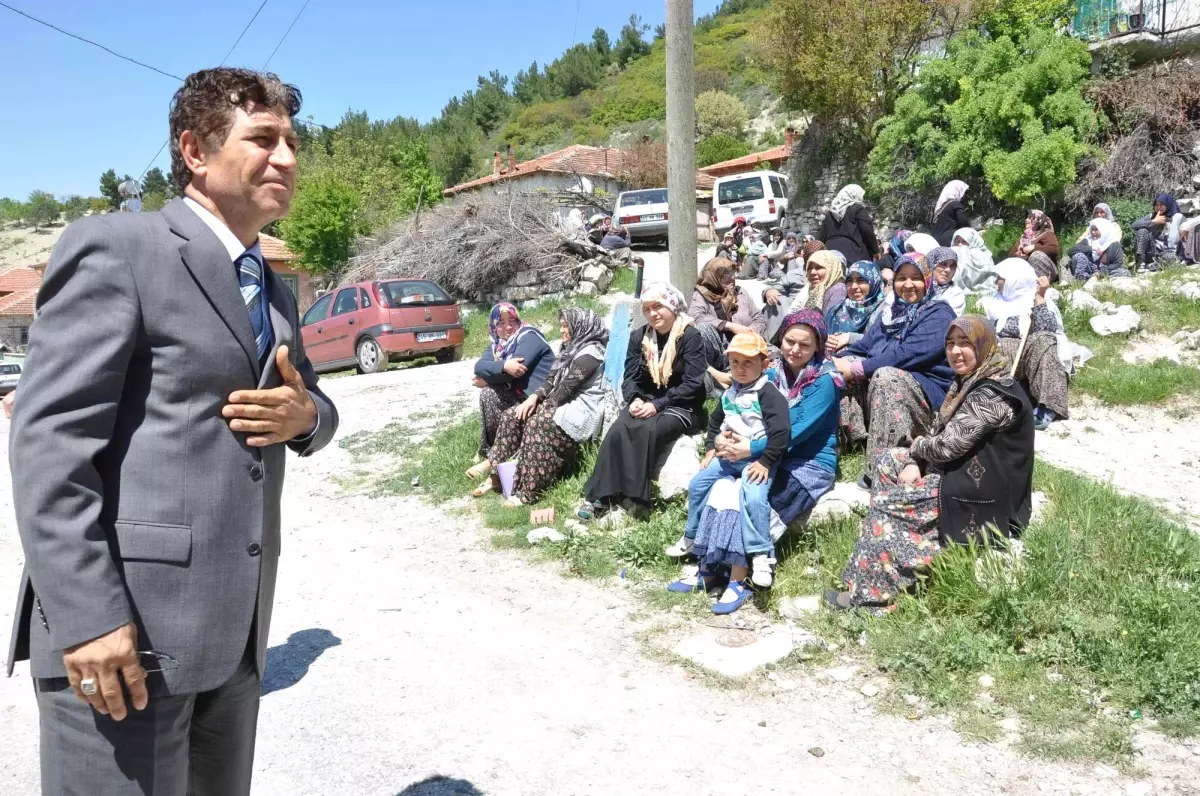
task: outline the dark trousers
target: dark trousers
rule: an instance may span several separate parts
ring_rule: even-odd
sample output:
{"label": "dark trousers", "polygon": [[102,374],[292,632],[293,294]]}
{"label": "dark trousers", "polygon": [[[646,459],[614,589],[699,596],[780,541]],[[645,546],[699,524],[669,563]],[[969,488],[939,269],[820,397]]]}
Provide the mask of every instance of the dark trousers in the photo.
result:
{"label": "dark trousers", "polygon": [[40,719],[42,796],[248,796],[250,790],[261,683],[255,668],[253,651],[249,649],[231,678],[222,686],[204,693],[152,697],[142,712],[128,706],[126,718],[119,722],[96,712],[74,694],[65,678],[35,680]]}

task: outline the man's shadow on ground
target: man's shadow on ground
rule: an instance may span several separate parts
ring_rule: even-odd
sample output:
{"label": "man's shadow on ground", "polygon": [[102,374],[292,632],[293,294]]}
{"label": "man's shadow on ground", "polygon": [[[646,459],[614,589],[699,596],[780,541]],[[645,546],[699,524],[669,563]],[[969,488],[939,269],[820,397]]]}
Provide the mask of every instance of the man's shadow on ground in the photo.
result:
{"label": "man's shadow on ground", "polygon": [[413,784],[399,792],[396,796],[485,796],[483,792],[478,789],[470,782],[465,780],[437,775]]}
{"label": "man's shadow on ground", "polygon": [[290,687],[300,681],[308,672],[310,666],[327,649],[341,644],[341,639],[325,629],[311,628],[292,633],[285,644],[272,647],[267,650],[264,676],[262,684],[262,696]]}

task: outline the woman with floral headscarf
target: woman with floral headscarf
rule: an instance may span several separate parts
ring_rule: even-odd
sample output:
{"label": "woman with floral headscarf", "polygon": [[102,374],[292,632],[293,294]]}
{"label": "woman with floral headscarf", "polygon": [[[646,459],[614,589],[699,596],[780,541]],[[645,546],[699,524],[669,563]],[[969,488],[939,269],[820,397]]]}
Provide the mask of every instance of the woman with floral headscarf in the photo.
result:
{"label": "woman with floral headscarf", "polygon": [[886,304],[863,338],[844,349],[833,361],[847,383],[847,395],[842,399],[841,421],[851,443],[867,442],[867,466],[863,486],[869,485],[875,479],[874,462],[882,451],[908,444],[928,428],[944,397],[952,376],[942,351],[946,330],[956,314],[948,304],[933,299],[932,272],[923,255],[909,253],[899,260],[894,281],[894,301]]}
{"label": "woman with floral headscarf", "polygon": [[839,303],[831,306],[825,316],[828,333],[827,350],[832,354],[861,339],[867,328],[882,309],[885,297],[880,269],[873,261],[863,260],[848,266],[845,279],[846,297]]}
{"label": "woman with floral headscarf", "polygon": [[[782,324],[778,357],[771,363],[771,379],[788,404],[791,439],[776,469],[768,494],[770,510],[770,540],[741,522],[741,505],[734,483],[718,483],[708,492],[707,507],[701,521],[701,537],[720,535],[717,530],[742,527],[741,548],[750,560],[751,581],[764,589],[772,584],[773,545],[789,524],[810,512],[820,497],[833,488],[837,463],[838,402],[844,383],[826,353],[826,328],[820,313],[808,307],[789,312]],[[737,462],[761,455],[768,443],[731,434],[715,439],[715,456],[727,462]],[[686,535],[666,550],[667,556],[685,556],[692,548]],[[701,587],[697,577],[687,577],[671,587],[675,591]],[[703,587],[712,587],[721,573],[712,572]]]}
{"label": "woman with floral headscarf", "polygon": [[[494,440],[502,412],[526,399],[530,393],[539,389],[549,373],[556,358],[543,333],[536,327],[523,322],[516,307],[503,301],[492,308],[489,319],[490,344],[475,365],[473,385],[480,389],[480,407],[482,423],[479,456],[487,457]],[[466,472],[470,479],[482,478],[490,471],[490,463],[485,459]]]}
{"label": "woman with floral headscarf", "polygon": [[935,556],[949,544],[998,544],[993,529],[1005,537],[1019,537],[1031,518],[1034,435],[1032,412],[1023,388],[1010,376],[1011,364],[1000,350],[990,324],[982,317],[969,315],[953,320],[945,335],[944,354],[955,378],[927,435],[915,439],[909,448],[883,450],[875,467],[879,477],[854,550],[842,576],[845,592],[828,591],[824,598],[833,608],[861,607],[883,611],[928,571]]}
{"label": "woman with floral headscarf", "polygon": [[842,188],[833,200],[828,211],[823,218],[816,237],[825,244],[826,248],[841,252],[847,262],[876,258],[880,251],[874,228],[874,220],[864,204],[864,192],[861,186],[850,184]]}
{"label": "woman with floral headscarf", "polygon": [[640,299],[647,325],[631,333],[622,386],[622,396],[627,405],[604,438],[593,471],[584,488],[586,503],[577,511],[581,519],[594,519],[623,503],[636,512],[650,507],[651,485],[676,440],[684,433],[692,433],[701,426],[705,396],[704,377],[707,368],[701,336],[684,310],[684,296],[667,282],[645,286]]}
{"label": "woman with floral headscarf", "polygon": [[1012,361],[1021,348],[1022,328],[1028,322],[1025,342],[1015,376],[1027,385],[1036,407],[1034,411],[1036,427],[1043,430],[1056,420],[1068,418],[1068,374],[1059,358],[1059,336],[1063,331],[1062,319],[1053,302],[1047,301],[1045,295],[1050,283],[1046,277],[1038,275],[1031,264],[1019,258],[1008,258],[997,266],[996,296],[983,300],[983,306],[989,320],[994,324],[1001,349]]}
{"label": "woman with floral headscarf", "polygon": [[951,246],[956,229],[972,226],[970,220],[966,213],[963,199],[968,188],[968,184],[960,180],[952,180],[943,187],[931,218],[929,232],[936,239],[939,246],[947,247]]}
{"label": "woman with floral headscarf", "polygon": [[[514,458],[517,462],[512,495],[505,505],[513,506],[534,503],[577,458],[579,444],[593,438],[598,432],[603,421],[605,390],[603,372],[608,336],[603,320],[589,309],[568,308],[560,311],[561,350],[543,383],[521,403],[502,412],[487,463],[491,469]],[[478,496],[492,487],[490,480],[472,494]]]}
{"label": "woman with floral headscarf", "polygon": [[890,239],[885,249],[877,261],[880,269],[889,269],[894,270],[895,263],[907,252],[906,241],[915,232],[905,229],[898,229]]}
{"label": "woman with floral headscarf", "polygon": [[1182,253],[1179,248],[1181,229],[1184,217],[1172,195],[1165,192],[1159,194],[1154,201],[1152,212],[1135,222],[1131,227],[1135,232],[1135,262],[1138,269],[1155,272],[1160,264],[1166,265],[1180,257]]}
{"label": "woman with floral headscarf", "polygon": [[1019,257],[1026,260],[1033,251],[1042,251],[1054,261],[1058,261],[1060,254],[1060,244],[1055,234],[1053,222],[1042,210],[1034,209],[1029,212],[1022,235],[1009,253],[1010,257]]}

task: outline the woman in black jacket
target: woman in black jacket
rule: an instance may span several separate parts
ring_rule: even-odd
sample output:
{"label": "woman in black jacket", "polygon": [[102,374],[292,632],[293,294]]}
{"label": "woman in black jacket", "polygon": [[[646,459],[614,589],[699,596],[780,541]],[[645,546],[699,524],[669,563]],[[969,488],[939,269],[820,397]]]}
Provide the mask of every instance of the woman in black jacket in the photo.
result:
{"label": "woman in black jacket", "polygon": [[625,500],[633,510],[650,508],[652,482],[675,442],[683,433],[693,433],[704,426],[704,376],[707,369],[702,337],[685,311],[683,295],[668,283],[647,285],[640,296],[647,325],[631,334],[624,372],[622,396],[627,405],[603,440],[593,471],[584,488],[586,503],[578,509],[578,517],[587,520],[598,518]]}
{"label": "woman in black jacket", "polygon": [[875,260],[880,251],[875,232],[874,220],[863,204],[864,190],[860,185],[851,184],[842,188],[833,201],[821,224],[817,237],[827,248],[841,253],[849,263],[865,260]]}
{"label": "woman in black jacket", "polygon": [[930,233],[938,242],[940,246],[948,247],[952,246],[955,230],[972,226],[966,213],[962,198],[970,186],[961,180],[952,180],[943,187],[931,218]]}

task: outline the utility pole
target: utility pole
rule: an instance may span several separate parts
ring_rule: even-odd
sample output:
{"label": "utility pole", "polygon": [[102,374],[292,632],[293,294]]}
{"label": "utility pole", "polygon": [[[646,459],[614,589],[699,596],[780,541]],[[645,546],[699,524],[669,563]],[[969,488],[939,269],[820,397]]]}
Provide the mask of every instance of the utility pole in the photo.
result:
{"label": "utility pole", "polygon": [[696,177],[695,152],[694,31],[693,0],[666,0],[666,83],[667,159],[669,211],[669,262],[671,283],[686,296],[691,296],[697,277],[697,248],[695,182]]}

